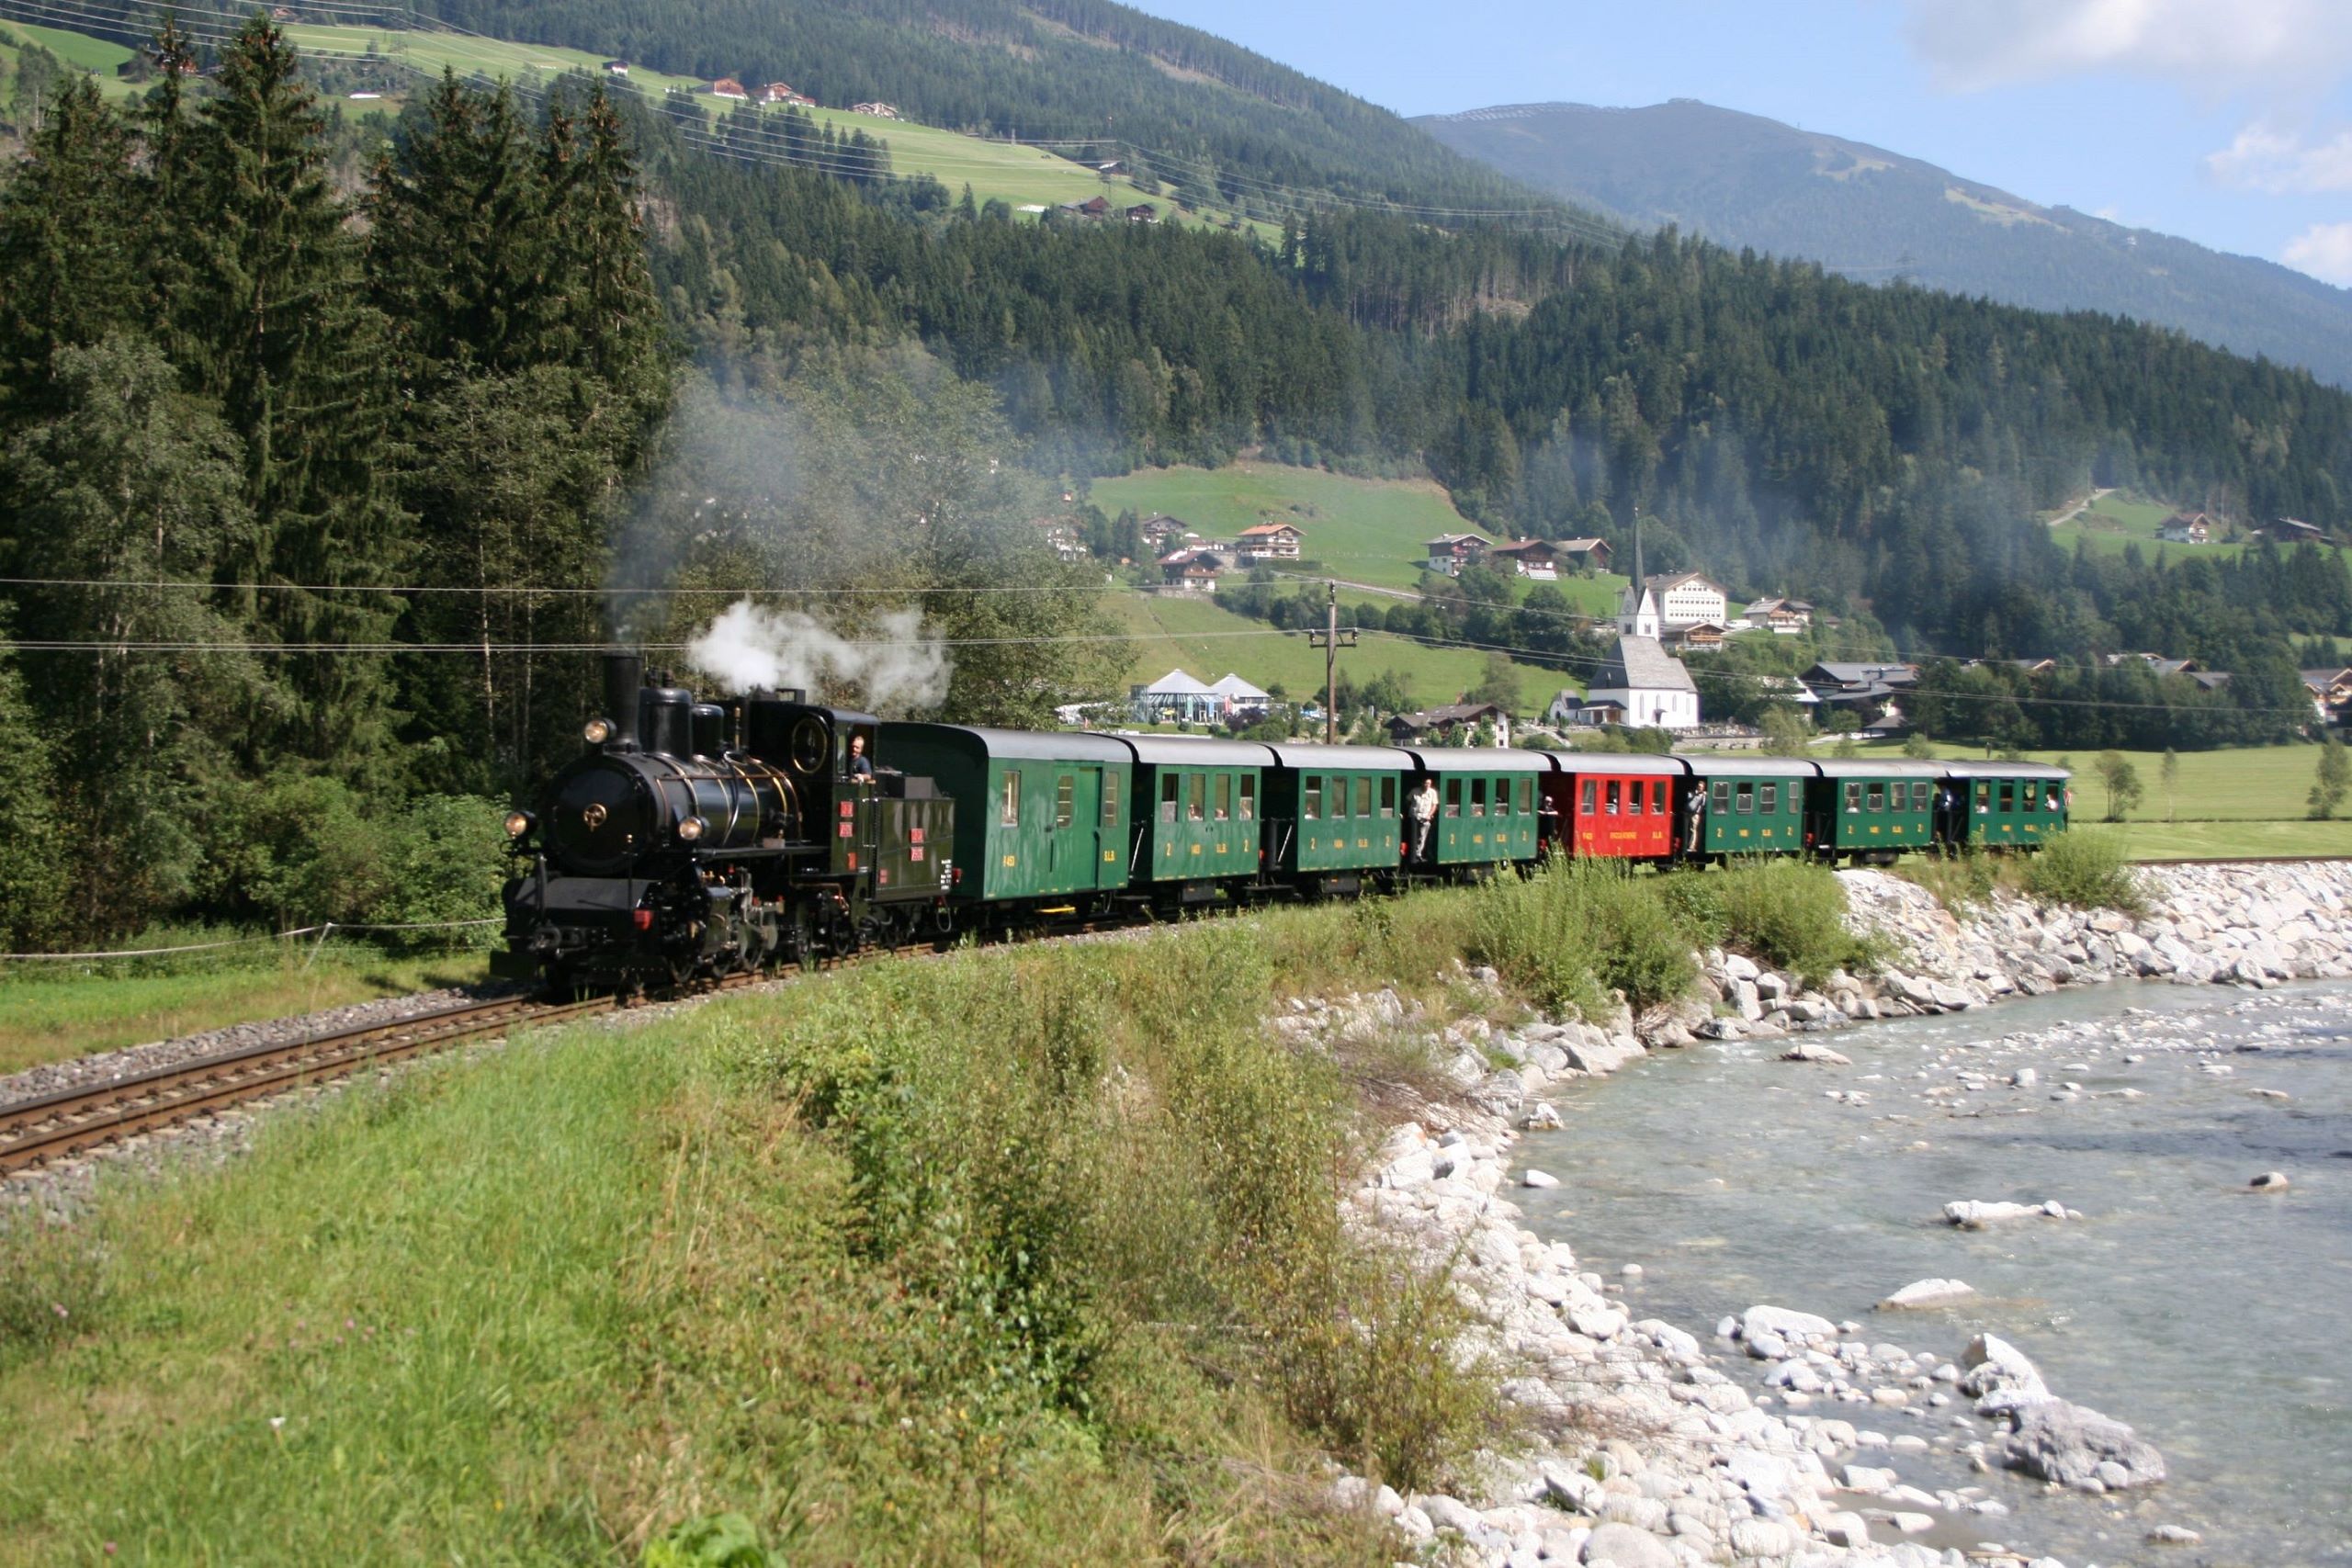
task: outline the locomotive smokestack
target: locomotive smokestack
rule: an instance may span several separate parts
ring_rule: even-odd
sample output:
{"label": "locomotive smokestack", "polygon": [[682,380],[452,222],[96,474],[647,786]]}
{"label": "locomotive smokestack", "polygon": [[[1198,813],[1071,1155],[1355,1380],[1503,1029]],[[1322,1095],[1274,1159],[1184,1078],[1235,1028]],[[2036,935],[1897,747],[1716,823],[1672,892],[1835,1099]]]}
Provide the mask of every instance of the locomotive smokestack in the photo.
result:
{"label": "locomotive smokestack", "polygon": [[610,744],[618,749],[634,750],[639,746],[639,694],[643,682],[643,660],[637,652],[622,649],[609,649],[603,654],[605,716],[614,728]]}

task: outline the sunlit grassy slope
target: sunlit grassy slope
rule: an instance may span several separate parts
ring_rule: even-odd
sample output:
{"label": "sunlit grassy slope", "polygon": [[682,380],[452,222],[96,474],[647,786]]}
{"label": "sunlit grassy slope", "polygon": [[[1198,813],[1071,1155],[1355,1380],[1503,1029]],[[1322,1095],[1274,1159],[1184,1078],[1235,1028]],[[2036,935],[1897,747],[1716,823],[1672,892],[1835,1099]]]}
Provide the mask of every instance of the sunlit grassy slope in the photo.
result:
{"label": "sunlit grassy slope", "polygon": [[2097,553],[2118,554],[2135,544],[2143,555],[2152,558],[2158,550],[2165,552],[2168,559],[2234,558],[2250,546],[2222,542],[2218,536],[2207,545],[2168,544],[2160,538],[2161,525],[2177,509],[2169,505],[2113,493],[2104,496],[2074,519],[2052,529],[2052,538],[2070,552],[2085,538]]}
{"label": "sunlit grassy slope", "polygon": [[[1233,671],[1263,688],[1279,682],[1294,700],[1309,700],[1325,689],[1325,657],[1300,634],[1281,632],[1200,598],[1114,592],[1105,603],[1138,642],[1130,677],[1147,682],[1178,667],[1207,682]],[[1366,633],[1356,649],[1340,650],[1341,668],[1360,685],[1392,669],[1408,679],[1413,701],[1423,705],[1451,703],[1482,679],[1487,656],[1475,650],[1429,648],[1382,634]],[[1521,713],[1538,713],[1564,685],[1580,684],[1557,671],[1515,663],[1521,674]]]}
{"label": "sunlit grassy slope", "polygon": [[[1205,536],[1228,537],[1246,527],[1271,521],[1287,522],[1302,529],[1304,557],[1317,563],[1313,573],[1376,586],[1412,589],[1420,576],[1427,541],[1444,533],[1482,532],[1454,509],[1444,488],[1427,479],[1362,479],[1317,468],[1246,460],[1215,470],[1186,467],[1151,468],[1092,482],[1091,501],[1108,513],[1131,508],[1142,515],[1162,513],[1181,519]],[[1614,611],[1623,577],[1564,578],[1556,584],[1574,605],[1600,614]]]}

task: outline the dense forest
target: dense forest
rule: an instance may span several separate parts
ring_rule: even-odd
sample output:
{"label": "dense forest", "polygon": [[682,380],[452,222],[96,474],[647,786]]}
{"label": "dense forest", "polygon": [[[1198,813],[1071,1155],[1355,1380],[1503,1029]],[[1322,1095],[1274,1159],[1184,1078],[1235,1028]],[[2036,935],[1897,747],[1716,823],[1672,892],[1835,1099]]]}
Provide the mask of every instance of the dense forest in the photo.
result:
{"label": "dense forest", "polygon": [[[911,609],[938,638],[979,640],[948,695],[961,712],[1036,722],[1071,680],[1099,690],[1101,649],[1030,642],[1046,629],[1088,630],[1088,596],[1050,592],[1057,568],[1024,522],[1040,500],[988,397],[909,352],[834,354],[788,394],[692,394],[675,416],[681,353],[650,276],[634,134],[594,86],[526,113],[511,95],[445,81],[413,106],[354,191],[337,187],[330,128],[279,32],[256,19],[197,94],[168,35],[155,90],[128,113],[67,73],[0,197],[0,567],[12,657],[0,660],[0,931],[11,943],[106,940],[168,917],[406,921],[479,912],[504,800],[575,745],[594,648],[618,629],[662,649],[716,604],[629,592],[642,583],[860,592],[865,610]],[[797,446],[798,458],[752,513],[728,517],[705,501],[707,469],[749,476]],[[1005,600],[922,588],[1020,582]]]}
{"label": "dense forest", "polygon": [[2172,235],[2128,227],[2064,207],[2046,208],[1901,153],[1686,98],[1647,107],[1612,108],[1562,103],[1515,106],[1416,119],[1430,135],[1508,175],[1644,230],[1673,225],[1726,246],[1813,260],[1865,282],[1904,282],[2043,310],[2092,309],[2183,330],[2200,341],[2309,368],[2334,385],[2352,384],[2352,294],[2267,260],[2218,252]]}

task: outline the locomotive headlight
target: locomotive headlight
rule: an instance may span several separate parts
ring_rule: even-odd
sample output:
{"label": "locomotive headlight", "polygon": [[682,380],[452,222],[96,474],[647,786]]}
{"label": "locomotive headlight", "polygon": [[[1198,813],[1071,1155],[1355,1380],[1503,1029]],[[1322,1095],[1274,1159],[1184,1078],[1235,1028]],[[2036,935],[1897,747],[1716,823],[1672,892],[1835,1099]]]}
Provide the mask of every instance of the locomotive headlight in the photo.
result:
{"label": "locomotive headlight", "polygon": [[707,825],[704,819],[697,816],[689,815],[680,820],[677,826],[677,832],[680,839],[690,843],[696,841],[704,835]]}
{"label": "locomotive headlight", "polygon": [[520,838],[533,826],[534,818],[528,811],[516,810],[507,814],[504,819],[505,831],[510,838]]}
{"label": "locomotive headlight", "polygon": [[582,731],[583,739],[591,744],[601,744],[610,739],[614,732],[613,726],[609,720],[599,717],[587,722]]}

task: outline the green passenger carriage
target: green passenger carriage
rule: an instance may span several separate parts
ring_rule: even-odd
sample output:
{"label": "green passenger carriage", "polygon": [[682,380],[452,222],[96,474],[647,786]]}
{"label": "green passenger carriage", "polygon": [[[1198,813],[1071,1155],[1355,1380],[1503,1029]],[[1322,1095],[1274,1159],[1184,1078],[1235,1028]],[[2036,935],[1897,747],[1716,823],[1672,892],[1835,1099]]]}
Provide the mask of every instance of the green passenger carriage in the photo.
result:
{"label": "green passenger carriage", "polygon": [[[1508,748],[1406,748],[1419,773],[1436,780],[1441,801],[1430,848],[1429,868],[1462,871],[1537,857],[1543,819],[1541,781],[1555,768],[1548,754]],[[1401,783],[1408,791],[1419,787],[1417,778]]]}
{"label": "green passenger carriage", "polygon": [[1891,863],[1904,851],[1928,849],[1932,843],[1935,806],[1946,765],[1929,761],[1886,760],[1824,760],[1811,764],[1818,773],[1806,786],[1805,842],[1814,852],[1825,858],[1871,859]]}
{"label": "green passenger carriage", "polygon": [[1044,734],[921,723],[882,724],[876,750],[890,768],[934,779],[941,792],[965,805],[955,813],[953,901],[963,904],[1068,897],[1074,913],[1084,904],[1107,908],[1109,896],[1124,890],[1128,879],[1126,852],[1131,812],[1129,753],[1118,743],[1087,734]]}
{"label": "green passenger carriage", "polygon": [[1096,738],[1121,749],[1131,761],[1135,807],[1125,878],[1137,892],[1193,904],[1215,899],[1220,884],[1237,878],[1255,879],[1260,873],[1263,775],[1272,759],[1265,744],[1125,734]]}
{"label": "green passenger carriage", "polygon": [[1369,874],[1392,873],[1399,863],[1403,847],[1404,791],[1415,763],[1409,753],[1394,748],[1268,743],[1272,765],[1266,774],[1263,826],[1264,864],[1270,873],[1299,879],[1311,893],[1325,894],[1358,891]]}
{"label": "green passenger carriage", "polygon": [[1991,847],[2034,844],[2066,829],[2068,818],[2066,801],[2070,774],[2051,765],[2021,762],[1949,761],[1939,765],[1949,779],[1952,797],[1946,807],[1941,832],[1951,843]]}
{"label": "green passenger carriage", "polygon": [[1681,853],[1715,858],[1801,852],[1804,846],[1804,807],[1808,785],[1817,775],[1817,765],[1808,760],[1716,753],[1686,755],[1682,759],[1696,786],[1686,800]]}

